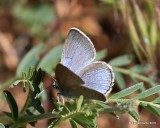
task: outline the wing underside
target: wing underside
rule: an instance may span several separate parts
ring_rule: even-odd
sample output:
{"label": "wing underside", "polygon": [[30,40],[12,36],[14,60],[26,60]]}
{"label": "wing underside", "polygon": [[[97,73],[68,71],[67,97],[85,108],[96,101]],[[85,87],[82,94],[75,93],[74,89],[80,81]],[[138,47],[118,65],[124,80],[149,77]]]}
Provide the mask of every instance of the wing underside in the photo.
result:
{"label": "wing underside", "polygon": [[79,30],[75,28],[72,28],[69,33],[65,41],[64,48],[62,54],[61,62],[60,63],[69,68],[69,69],[77,74],[80,71],[86,66],[92,62],[95,58],[96,52],[92,42],[91,41],[86,35]]}
{"label": "wing underside", "polygon": [[105,96],[101,93],[95,90],[91,89],[88,88],[85,84],[83,80],[77,75],[71,71],[66,67],[61,64],[58,64],[56,68],[56,71],[55,72],[57,81],[59,88],[60,93],[64,96],[69,97],[80,97],[78,96],[83,95],[85,99],[94,99],[104,101],[106,100]]}
{"label": "wing underside", "polygon": [[112,69],[107,63],[103,62],[98,61],[100,62],[95,62],[89,65],[82,70],[79,75],[85,83],[85,84],[88,88],[96,90],[101,93],[106,94],[111,90],[113,85],[114,79],[114,75]]}

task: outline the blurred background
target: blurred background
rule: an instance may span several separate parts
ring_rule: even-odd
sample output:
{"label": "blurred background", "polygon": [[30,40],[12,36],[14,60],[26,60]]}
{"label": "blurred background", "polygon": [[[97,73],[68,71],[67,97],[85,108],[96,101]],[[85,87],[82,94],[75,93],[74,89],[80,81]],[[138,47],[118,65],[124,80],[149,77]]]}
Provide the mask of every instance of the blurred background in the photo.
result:
{"label": "blurred background", "polygon": [[[146,88],[149,88],[154,86],[160,82],[160,6],[160,0],[18,0],[14,1],[10,0],[0,0],[0,92],[4,89],[10,90],[15,97],[20,108],[23,106],[26,96],[21,90],[21,86],[18,86],[14,89],[8,89],[10,84],[21,75],[21,72],[27,70],[30,65],[40,67],[54,77],[54,68],[60,59],[62,50],[62,45],[70,28],[77,27],[90,37],[98,53],[97,58],[105,61],[112,65],[116,76],[116,82],[112,92],[114,93],[141,81],[145,82]],[[127,114],[120,113],[120,119],[118,120],[114,117],[106,113],[102,113],[97,121],[100,128],[106,128],[119,127],[126,128],[131,127],[135,128],[146,127],[143,125],[130,125],[127,123],[135,120]],[[140,121],[156,122],[160,121],[158,117],[147,111],[141,108],[137,109],[140,113],[141,119]],[[7,111],[6,103],[2,94],[0,97],[0,113],[3,111]],[[44,101],[44,105],[47,111],[52,111],[52,99],[50,102]],[[48,121],[40,121],[35,127],[43,128],[47,126]],[[60,128],[66,128],[71,126],[67,121],[60,125]],[[53,98],[52,91],[48,91],[49,96]],[[51,84],[51,81],[46,79],[47,85]],[[156,125],[151,128],[157,127]],[[28,127],[32,127],[29,124]]]}

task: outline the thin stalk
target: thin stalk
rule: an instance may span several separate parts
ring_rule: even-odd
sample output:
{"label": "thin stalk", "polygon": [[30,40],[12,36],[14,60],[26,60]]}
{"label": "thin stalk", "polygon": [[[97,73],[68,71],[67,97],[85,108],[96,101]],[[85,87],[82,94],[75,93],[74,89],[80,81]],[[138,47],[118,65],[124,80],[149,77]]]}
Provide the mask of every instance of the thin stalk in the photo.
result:
{"label": "thin stalk", "polygon": [[119,99],[113,98],[109,98],[108,101],[108,103],[121,102],[126,102],[130,100],[131,99]]}
{"label": "thin stalk", "polygon": [[80,112],[76,112],[68,115],[62,118],[65,119],[63,120],[68,119],[74,117],[77,115],[82,114],[84,114],[84,112],[78,111]]}
{"label": "thin stalk", "polygon": [[23,115],[27,107],[28,107],[31,96],[31,90],[29,89],[28,95],[25,103],[21,111],[22,116]]}
{"label": "thin stalk", "polygon": [[[136,102],[138,106],[140,103],[140,105],[143,104],[147,104],[145,105],[149,104],[155,107],[160,108],[160,105],[159,104],[155,104],[151,102],[139,100],[137,99],[134,100],[133,98],[132,101]],[[119,99],[113,98],[109,98],[108,101],[108,103],[114,103],[118,102],[121,103],[130,101],[131,99]]]}
{"label": "thin stalk", "polygon": [[48,113],[43,114],[28,116],[24,116],[20,117],[18,121],[16,121],[16,123],[11,127],[18,128],[26,126],[27,123],[41,120],[47,119],[56,118],[60,117],[59,113],[57,114],[58,113],[54,114],[50,112]]}
{"label": "thin stalk", "polygon": [[20,119],[21,120],[24,122],[34,122],[35,121],[47,119],[56,118],[60,117],[59,113],[57,114],[58,113],[54,114],[51,112],[47,113],[38,115],[28,116],[27,117],[25,116]]}

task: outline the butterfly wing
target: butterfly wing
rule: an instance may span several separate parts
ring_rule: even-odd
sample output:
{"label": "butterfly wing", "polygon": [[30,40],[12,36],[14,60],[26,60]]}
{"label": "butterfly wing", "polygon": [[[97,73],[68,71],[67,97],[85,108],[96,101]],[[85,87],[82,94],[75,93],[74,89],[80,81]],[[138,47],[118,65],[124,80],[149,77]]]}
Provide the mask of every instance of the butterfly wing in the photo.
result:
{"label": "butterfly wing", "polygon": [[[66,67],[65,66],[61,64],[57,64],[55,71],[55,76],[60,88],[62,88],[64,90],[67,88],[71,88],[72,86],[70,85],[76,84],[80,84],[78,85],[84,84],[84,81],[78,76]],[[65,85],[67,86],[64,86]]]}
{"label": "butterfly wing", "polygon": [[81,71],[79,75],[85,83],[85,84],[88,88],[93,89],[97,91],[106,95],[110,92],[114,83],[114,75],[112,69],[107,63],[103,62],[102,62],[98,61],[100,62],[95,62],[87,66]]}
{"label": "butterfly wing", "polygon": [[95,49],[92,42],[91,41],[84,33],[79,30],[75,28],[72,28],[69,33],[65,41],[64,48],[62,53],[61,62],[59,62],[68,68],[72,71],[76,73],[80,72],[85,66],[89,64],[95,59],[96,53]]}
{"label": "butterfly wing", "polygon": [[67,95],[69,95],[71,97],[79,97],[81,95],[85,96],[84,97],[84,99],[93,99],[102,101],[106,101],[106,98],[104,94],[98,92],[98,91],[91,89],[87,88],[87,86],[85,85],[79,85],[75,84],[77,85],[72,85],[72,87],[73,87],[71,91],[69,90],[68,89]]}
{"label": "butterfly wing", "polygon": [[58,64],[56,68],[55,73],[56,79],[59,86],[60,92],[63,96],[70,97],[80,97],[78,96],[83,95],[85,99],[94,99],[104,101],[106,100],[105,96],[99,92],[95,90],[87,88],[84,84],[85,84],[83,80],[77,75],[71,71],[66,67],[61,64]]}

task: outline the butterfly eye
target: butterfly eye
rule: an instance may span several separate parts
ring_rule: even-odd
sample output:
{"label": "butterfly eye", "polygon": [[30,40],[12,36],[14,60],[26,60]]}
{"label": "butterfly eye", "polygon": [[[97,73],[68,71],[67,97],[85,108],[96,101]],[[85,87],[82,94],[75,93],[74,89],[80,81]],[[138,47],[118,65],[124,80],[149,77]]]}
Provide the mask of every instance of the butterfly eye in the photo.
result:
{"label": "butterfly eye", "polygon": [[56,80],[53,84],[53,87],[58,90],[59,90],[59,86]]}

